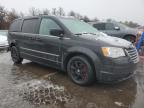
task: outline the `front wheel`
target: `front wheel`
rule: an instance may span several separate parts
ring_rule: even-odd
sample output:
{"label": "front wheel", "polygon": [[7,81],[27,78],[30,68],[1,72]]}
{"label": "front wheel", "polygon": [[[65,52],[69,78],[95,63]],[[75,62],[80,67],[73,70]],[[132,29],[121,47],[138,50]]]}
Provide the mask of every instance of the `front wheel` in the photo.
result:
{"label": "front wheel", "polygon": [[82,56],[75,56],[71,58],[68,63],[67,68],[68,74],[70,78],[71,78],[74,83],[81,85],[88,85],[92,84],[95,80],[95,76],[93,68],[91,64],[87,58],[88,57]]}
{"label": "front wheel", "polygon": [[20,57],[20,54],[18,49],[16,48],[18,47],[12,46],[11,49],[11,55],[12,59],[15,64],[19,64],[22,63],[23,59],[23,58]]}

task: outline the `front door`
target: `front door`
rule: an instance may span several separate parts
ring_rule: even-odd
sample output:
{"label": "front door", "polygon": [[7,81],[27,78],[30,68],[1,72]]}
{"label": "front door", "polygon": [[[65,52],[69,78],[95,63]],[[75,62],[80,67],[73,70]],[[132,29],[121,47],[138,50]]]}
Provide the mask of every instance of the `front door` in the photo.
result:
{"label": "front door", "polygon": [[44,64],[45,62],[47,65],[51,65],[51,66],[55,65],[56,67],[59,66],[60,66],[61,62],[61,41],[62,41],[59,36],[56,36],[50,35],[50,30],[53,29],[61,29],[61,28],[53,19],[49,18],[42,18],[40,25],[39,32],[40,33],[36,36],[35,49],[36,54],[40,55],[39,56],[39,60],[40,58]]}
{"label": "front door", "polygon": [[117,30],[114,28],[119,26],[116,26],[112,23],[106,23],[105,26],[105,30],[103,32],[111,36],[119,37],[120,31],[121,30]]}

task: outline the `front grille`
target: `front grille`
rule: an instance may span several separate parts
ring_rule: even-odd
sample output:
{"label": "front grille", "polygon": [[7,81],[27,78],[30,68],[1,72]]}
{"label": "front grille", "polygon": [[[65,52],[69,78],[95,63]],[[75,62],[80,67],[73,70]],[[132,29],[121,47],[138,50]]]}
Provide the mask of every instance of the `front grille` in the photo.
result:
{"label": "front grille", "polygon": [[139,58],[138,53],[135,47],[131,48],[129,48],[125,50],[127,54],[134,63],[138,63],[139,62]]}

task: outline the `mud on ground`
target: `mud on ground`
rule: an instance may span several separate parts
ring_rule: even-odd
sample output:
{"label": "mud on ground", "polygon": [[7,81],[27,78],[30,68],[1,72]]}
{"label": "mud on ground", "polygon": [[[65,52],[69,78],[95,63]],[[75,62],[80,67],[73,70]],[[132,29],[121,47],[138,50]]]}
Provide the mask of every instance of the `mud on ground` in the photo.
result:
{"label": "mud on ground", "polygon": [[20,65],[14,65],[10,57],[10,54],[6,52],[0,52],[0,108],[143,108],[144,106],[144,61],[141,61],[138,66],[136,73],[134,77],[126,81],[117,84],[111,85],[107,85],[95,83],[93,86],[86,87],[82,87],[75,84],[70,81],[66,74],[62,73],[57,70],[46,67],[43,66],[26,60]]}

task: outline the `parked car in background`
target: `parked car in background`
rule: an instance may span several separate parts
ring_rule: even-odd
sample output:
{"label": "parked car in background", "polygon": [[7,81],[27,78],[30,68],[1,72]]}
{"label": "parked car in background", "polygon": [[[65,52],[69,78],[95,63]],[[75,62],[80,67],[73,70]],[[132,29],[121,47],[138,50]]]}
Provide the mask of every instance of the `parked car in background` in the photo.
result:
{"label": "parked car in background", "polygon": [[138,30],[133,28],[131,28],[121,23],[113,21],[104,21],[102,22],[89,22],[89,24],[90,24],[94,27],[100,31],[105,33],[111,36],[113,36],[125,39],[133,43],[136,41],[136,38],[138,34]]}
{"label": "parked car in background", "polygon": [[9,48],[8,47],[7,34],[8,31],[6,30],[0,30],[0,50],[5,49]]}
{"label": "parked car in background", "polygon": [[144,32],[144,26],[141,26],[137,28],[139,31]]}
{"label": "parked car in background", "polygon": [[8,34],[8,38],[11,55],[12,59],[14,63],[21,63],[23,60],[23,58],[45,65],[62,70],[67,72],[72,81],[80,85],[85,85],[92,84],[95,80],[102,82],[109,83],[113,83],[124,80],[131,77],[133,74],[137,64],[139,61],[138,54],[136,48],[129,42],[123,39],[112,37],[100,32],[96,29],[90,25],[82,21],[72,18],[61,17],[49,16],[37,16],[33,17],[29,17],[15,20],[11,25]]}

